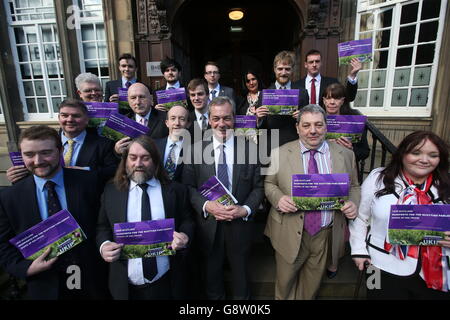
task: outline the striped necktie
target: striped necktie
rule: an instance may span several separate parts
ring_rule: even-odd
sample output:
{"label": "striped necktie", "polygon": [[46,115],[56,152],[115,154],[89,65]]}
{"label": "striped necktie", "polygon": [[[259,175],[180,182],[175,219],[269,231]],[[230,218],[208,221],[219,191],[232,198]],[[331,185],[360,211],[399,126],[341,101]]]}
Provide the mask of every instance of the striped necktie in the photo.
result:
{"label": "striped necktie", "polygon": [[[313,236],[319,232],[321,228],[321,211],[307,211],[305,215],[304,226],[305,230],[307,231],[309,235]],[[318,150],[309,149],[310,155],[308,166],[308,174],[318,174],[319,172],[316,161],[314,157]]]}

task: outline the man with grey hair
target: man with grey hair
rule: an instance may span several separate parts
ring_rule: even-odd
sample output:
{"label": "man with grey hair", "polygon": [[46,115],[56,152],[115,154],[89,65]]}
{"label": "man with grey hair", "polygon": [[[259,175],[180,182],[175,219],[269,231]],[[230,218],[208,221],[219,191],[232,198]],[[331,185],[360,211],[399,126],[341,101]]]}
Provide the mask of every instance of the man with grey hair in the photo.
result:
{"label": "man with grey hair", "polygon": [[94,74],[88,72],[86,73],[82,73],[78,75],[75,79],[75,84],[77,88],[77,93],[82,101],[87,102],[103,102],[103,91],[101,83],[98,77]]}
{"label": "man with grey hair", "polygon": [[[260,166],[256,159],[251,159],[251,152],[256,152],[256,145],[242,137],[237,137],[233,135],[234,121],[233,101],[229,97],[221,96],[213,99],[209,106],[209,123],[212,129],[212,137],[207,140],[198,141],[192,147],[192,151],[185,153],[191,156],[189,163],[185,160],[182,182],[188,186],[190,193],[191,203],[196,213],[195,218],[198,229],[198,235],[196,246],[201,253],[203,262],[199,265],[204,268],[200,273],[204,278],[202,282],[206,287],[206,298],[211,300],[224,299],[225,295],[223,274],[225,259],[229,263],[231,271],[233,299],[250,299],[248,259],[252,242],[253,217],[262,200],[264,195],[262,178],[260,174]],[[232,205],[223,205],[217,201],[210,201],[199,193],[198,189],[214,175],[230,192],[238,202]]]}
{"label": "man with grey hair", "polygon": [[[299,139],[289,142],[274,150],[271,155],[271,164],[265,180],[265,194],[271,206],[264,234],[268,236],[275,251],[276,271],[275,298],[279,300],[290,299],[313,299],[317,294],[326,266],[330,237],[333,238],[331,251],[332,255],[339,255],[339,246],[344,234],[346,219],[356,219],[360,195],[360,188],[358,184],[355,157],[352,151],[333,142],[325,141],[326,130],[326,112],[318,105],[308,105],[299,110],[296,127]],[[350,189],[349,198],[340,210],[316,211],[302,211],[298,210],[292,198],[292,174],[333,174],[335,173],[348,173],[350,177]],[[283,165],[280,165],[280,159],[283,159]]]}

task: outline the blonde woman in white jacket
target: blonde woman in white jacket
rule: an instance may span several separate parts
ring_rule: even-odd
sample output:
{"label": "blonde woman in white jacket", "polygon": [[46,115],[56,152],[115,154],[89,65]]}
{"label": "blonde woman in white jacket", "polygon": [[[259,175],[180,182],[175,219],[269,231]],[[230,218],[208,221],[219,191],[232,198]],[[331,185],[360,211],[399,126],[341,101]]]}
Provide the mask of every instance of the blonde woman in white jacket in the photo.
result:
{"label": "blonde woman in white jacket", "polygon": [[387,168],[374,169],[365,180],[361,189],[361,199],[358,217],[349,223],[351,251],[353,259],[359,270],[363,270],[365,264],[369,263],[381,270],[381,289],[367,290],[367,298],[372,299],[450,299],[449,287],[450,281],[449,256],[450,252],[450,231],[446,231],[446,236],[439,246],[398,246],[387,243],[386,239],[391,204],[435,204],[450,203],[449,150],[448,145],[434,133],[425,131],[416,131],[403,139]]}

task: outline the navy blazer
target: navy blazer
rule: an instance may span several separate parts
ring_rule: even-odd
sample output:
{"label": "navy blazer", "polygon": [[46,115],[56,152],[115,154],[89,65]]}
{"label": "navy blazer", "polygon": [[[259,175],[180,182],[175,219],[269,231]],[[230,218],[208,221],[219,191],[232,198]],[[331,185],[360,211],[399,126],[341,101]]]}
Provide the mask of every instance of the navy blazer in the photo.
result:
{"label": "navy blazer", "polygon": [[81,289],[86,299],[93,298],[104,299],[107,294],[106,271],[106,265],[101,258],[98,250],[95,245],[95,234],[101,188],[96,175],[88,171],[63,168],[64,185],[68,209],[87,236],[86,240],[69,251],[60,256],[50,270],[38,274],[31,277],[26,276],[27,271],[32,262],[31,260],[26,260],[18,250],[9,243],[10,239],[21,233],[42,221],[40,214],[36,193],[36,187],[33,176],[28,176],[15,184],[0,191],[0,264],[3,269],[18,278],[26,279],[29,297],[33,299],[58,299],[58,293],[60,268],[64,268],[73,263],[79,266],[81,270]]}

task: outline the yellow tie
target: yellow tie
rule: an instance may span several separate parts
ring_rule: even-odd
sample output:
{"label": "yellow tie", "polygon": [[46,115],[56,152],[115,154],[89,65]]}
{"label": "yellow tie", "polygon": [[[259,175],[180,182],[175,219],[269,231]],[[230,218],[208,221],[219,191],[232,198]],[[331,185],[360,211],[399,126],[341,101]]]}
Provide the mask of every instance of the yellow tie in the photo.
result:
{"label": "yellow tie", "polygon": [[70,166],[70,164],[73,152],[74,144],[75,141],[71,139],[70,138],[67,142],[69,146],[67,151],[65,155],[64,156],[64,162],[66,167]]}

